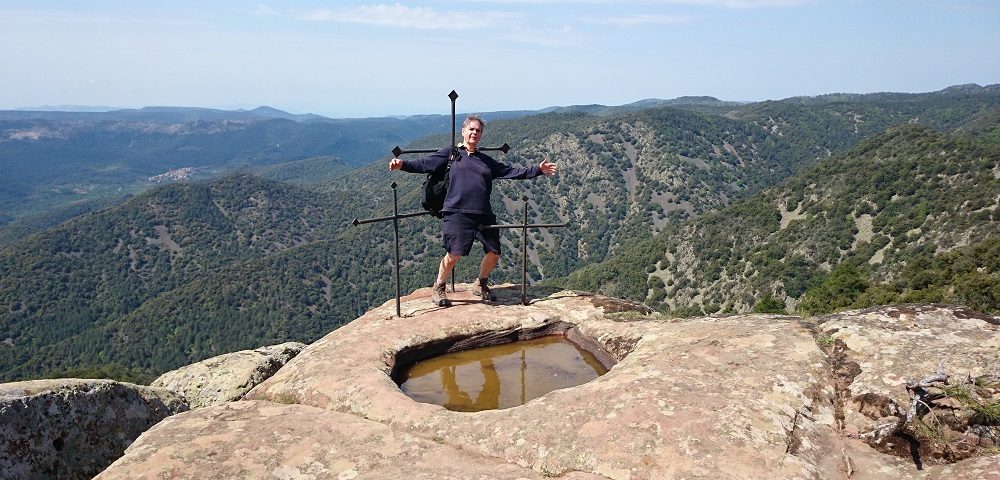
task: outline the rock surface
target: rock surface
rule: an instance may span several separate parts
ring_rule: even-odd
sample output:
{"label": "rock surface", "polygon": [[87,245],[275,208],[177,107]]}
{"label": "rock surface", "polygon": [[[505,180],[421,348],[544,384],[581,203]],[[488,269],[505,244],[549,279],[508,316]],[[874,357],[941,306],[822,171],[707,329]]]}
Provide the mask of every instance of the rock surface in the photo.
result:
{"label": "rock surface", "polygon": [[[354,478],[419,479],[542,479],[538,473],[488,457],[482,456],[350,415],[302,405],[290,405],[258,401],[243,401],[199,409],[166,419],[145,436],[147,440],[129,451],[129,455],[94,479],[225,479],[236,478],[259,479],[350,479]],[[570,480],[601,479],[599,476],[579,474],[565,477]]]}
{"label": "rock surface", "polygon": [[[899,305],[822,316],[820,329],[824,338],[834,342],[832,356],[843,401],[843,431],[850,436],[861,435],[898,420],[896,412],[906,412],[914,401],[905,385],[942,372],[949,376],[948,386],[955,388],[970,379],[991,377],[995,389],[1000,386],[1000,319],[979,314],[960,307],[936,305]],[[985,431],[991,438],[973,438],[953,429],[947,422],[960,429],[968,428],[968,418],[961,418],[961,400],[952,398],[941,402],[946,408],[935,408],[920,424],[906,429],[903,435],[870,444],[882,450],[909,457],[919,464],[943,463],[950,459],[963,458],[979,450],[992,448],[1000,429],[994,428]],[[934,406],[934,402],[926,400],[918,406]],[[910,440],[907,435],[928,437]],[[1000,402],[1000,396],[994,396],[992,403]],[[955,421],[944,422],[947,417]]]}
{"label": "rock surface", "polygon": [[150,384],[154,387],[162,387],[178,393],[184,396],[192,408],[221,404],[241,399],[246,392],[276,372],[303,349],[306,345],[296,342],[289,342],[281,344],[252,350],[235,352],[215,357],[165,373]]}
{"label": "rock surface", "polygon": [[119,457],[140,434],[165,417],[188,409],[182,399],[168,390],[103,380],[57,379],[0,384],[0,478],[7,480],[44,479],[90,479]]}
{"label": "rock surface", "polygon": [[[844,418],[854,417],[849,400],[870,388],[887,395],[897,395],[893,385],[850,384],[850,398],[836,384],[844,378],[828,354],[827,338],[832,335],[864,352],[850,332],[880,339],[877,350],[913,348],[878,329],[891,329],[872,320],[892,315],[891,311],[847,314],[814,321],[785,316],[755,315],[668,320],[622,308],[621,304],[578,293],[530,290],[531,305],[521,306],[518,288],[498,288],[499,305],[489,306],[473,301],[464,284],[448,309],[431,307],[428,288],[402,299],[403,318],[396,318],[392,300],[307,347],[277,373],[251,391],[244,401],[196,410],[167,419],[139,438],[99,479],[148,478],[218,479],[227,478],[536,478],[605,479],[788,478],[850,479],[1000,478],[1000,456],[981,456],[946,465],[924,465],[920,471],[912,459],[881,453],[849,435]],[[553,391],[521,407],[464,414],[410,400],[389,378],[398,353],[426,343],[512,334],[561,322],[571,323],[620,360],[606,375],[581,386]],[[1000,339],[1000,329],[984,320],[961,319],[954,309],[937,308],[934,321],[952,328],[949,347],[956,366],[991,360],[956,340],[972,335],[988,348]],[[854,360],[862,371],[853,378],[883,378],[883,363]],[[923,341],[932,345],[936,336],[927,333]],[[898,370],[897,375],[923,375]]]}

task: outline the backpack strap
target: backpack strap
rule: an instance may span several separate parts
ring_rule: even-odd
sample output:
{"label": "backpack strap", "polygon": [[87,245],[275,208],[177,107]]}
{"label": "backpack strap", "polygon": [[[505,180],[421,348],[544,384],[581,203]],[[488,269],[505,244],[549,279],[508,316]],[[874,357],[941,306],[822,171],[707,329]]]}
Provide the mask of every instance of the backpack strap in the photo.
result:
{"label": "backpack strap", "polygon": [[443,203],[450,180],[450,170],[453,162],[460,160],[461,154],[458,148],[453,146],[450,150],[447,163],[444,166],[443,172],[439,169],[432,172],[428,173],[423,188],[423,198],[421,204],[432,215],[440,218],[442,215],[440,210],[443,206]]}
{"label": "backpack strap", "polygon": [[446,165],[444,179],[446,188],[450,179],[450,170],[453,163],[461,158],[461,154],[458,147],[452,146],[448,161]]}

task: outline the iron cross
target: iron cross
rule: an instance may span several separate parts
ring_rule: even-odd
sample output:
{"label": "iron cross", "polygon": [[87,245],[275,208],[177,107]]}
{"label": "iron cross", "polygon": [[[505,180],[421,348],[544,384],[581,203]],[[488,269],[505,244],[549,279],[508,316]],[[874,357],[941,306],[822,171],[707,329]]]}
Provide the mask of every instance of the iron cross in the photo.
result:
{"label": "iron cross", "polygon": [[[398,206],[397,183],[393,181],[390,186],[393,192],[393,215],[360,220],[356,218],[351,222],[354,226],[391,220],[393,224],[395,253],[394,258],[394,273],[396,300],[396,317],[402,317],[400,302],[401,295],[400,278],[400,270],[399,219],[431,214],[427,211],[420,211],[405,213],[398,213]],[[527,197],[523,197],[524,203],[524,222],[520,225],[500,225],[484,226],[480,228],[487,229],[522,228],[522,276],[521,301],[523,305],[527,305],[526,290],[527,277],[526,272],[527,246],[527,228],[567,227],[569,223],[559,224],[528,224]],[[456,112],[455,108],[458,95],[453,89],[448,96],[451,101],[451,112],[452,122],[451,135],[452,139],[451,146],[455,146],[456,122]],[[439,151],[435,149],[428,150],[422,149],[405,150],[397,146],[392,149],[392,153],[396,158],[403,154],[422,153],[433,153]],[[485,151],[500,151],[507,154],[511,147],[505,142],[501,147],[487,147],[478,149]],[[451,277],[452,291],[455,291],[454,271]]]}

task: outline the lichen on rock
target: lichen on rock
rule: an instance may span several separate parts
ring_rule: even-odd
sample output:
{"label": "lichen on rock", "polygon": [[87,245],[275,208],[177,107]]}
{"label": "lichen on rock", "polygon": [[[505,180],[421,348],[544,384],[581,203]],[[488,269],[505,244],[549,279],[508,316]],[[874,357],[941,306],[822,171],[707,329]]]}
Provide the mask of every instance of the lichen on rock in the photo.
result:
{"label": "lichen on rock", "polygon": [[835,314],[820,318],[821,330],[835,341],[830,354],[848,375],[841,377],[845,435],[863,440],[879,451],[905,458],[917,466],[954,463],[970,458],[995,455],[1000,437],[1000,326],[997,318],[972,312],[963,307],[940,305],[897,305]]}
{"label": "lichen on rock", "polygon": [[[391,300],[311,344],[239,400],[205,407],[167,418],[139,437],[119,460],[97,477],[101,480],[135,478],[217,479],[237,477],[334,479],[351,478],[536,479],[601,480],[755,478],[873,479],[1000,478],[1000,457],[994,445],[948,458],[920,450],[920,460],[864,440],[862,435],[899,418],[919,398],[935,418],[944,419],[948,411],[967,425],[963,439],[993,437],[994,372],[1000,341],[999,323],[955,306],[900,306],[841,313],[813,319],[779,315],[738,315],[668,320],[628,303],[577,292],[536,289],[529,305],[522,305],[517,287],[499,285],[496,306],[475,301],[467,285],[459,285],[450,309],[431,306],[429,289],[420,289],[402,299],[403,318],[397,317]],[[396,364],[432,350],[549,332],[569,332],[597,343],[618,361],[606,374],[582,385],[553,391],[513,408],[465,413],[415,401],[403,394],[390,377]],[[948,372],[948,383],[939,383],[938,368]],[[904,432],[919,437],[914,426]]]}
{"label": "lichen on rock", "polygon": [[103,380],[57,379],[19,382],[0,384],[0,477],[6,480],[51,479],[90,479],[122,455],[125,450],[139,435],[164,418],[188,409],[182,398],[164,389]]}
{"label": "lichen on rock", "polygon": [[166,388],[182,395],[192,408],[220,404],[241,399],[245,393],[275,373],[306,346],[302,343],[294,342],[287,342],[282,344],[225,354],[207,359],[163,374],[151,383],[151,386]]}

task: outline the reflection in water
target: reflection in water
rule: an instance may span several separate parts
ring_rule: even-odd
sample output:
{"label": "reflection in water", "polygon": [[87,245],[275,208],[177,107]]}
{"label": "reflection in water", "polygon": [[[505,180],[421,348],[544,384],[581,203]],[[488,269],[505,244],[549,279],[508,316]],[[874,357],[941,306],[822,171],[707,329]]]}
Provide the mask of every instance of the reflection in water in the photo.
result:
{"label": "reflection in water", "polygon": [[581,349],[560,334],[534,339],[452,353],[418,362],[400,374],[401,390],[416,401],[441,405],[451,410],[469,412],[518,406],[553,390],[580,385],[606,373],[607,369],[591,353]]}

